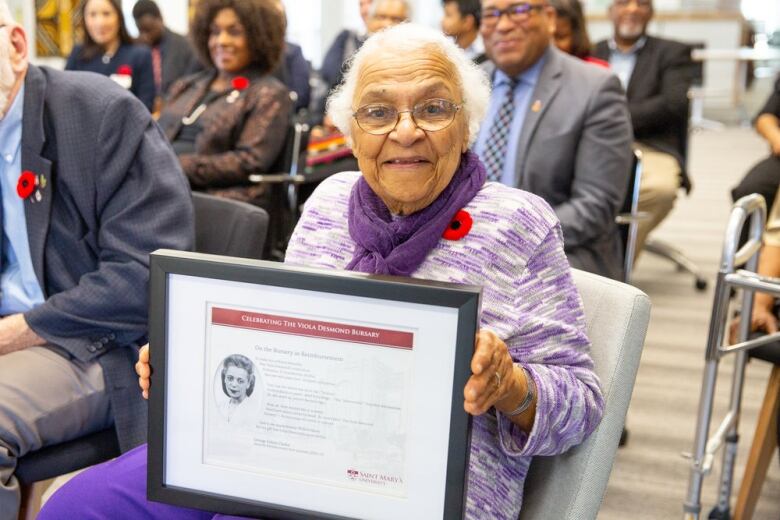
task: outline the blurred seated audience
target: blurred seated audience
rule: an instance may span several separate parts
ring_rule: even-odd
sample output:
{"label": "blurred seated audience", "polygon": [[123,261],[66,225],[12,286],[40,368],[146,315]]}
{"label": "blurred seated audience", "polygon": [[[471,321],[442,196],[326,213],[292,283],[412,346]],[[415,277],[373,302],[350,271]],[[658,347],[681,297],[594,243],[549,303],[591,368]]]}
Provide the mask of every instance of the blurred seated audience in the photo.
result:
{"label": "blurred seated audience", "polygon": [[596,58],[591,55],[591,44],[588,34],[586,21],[584,16],[582,4],[579,0],[549,0],[550,5],[555,9],[556,17],[556,22],[554,36],[554,42],[557,48],[566,53],[591,63],[609,68],[609,63],[601,59]]}
{"label": "blurred seated audience", "polygon": [[122,452],[141,444],[146,436],[146,405],[137,395],[133,364],[147,335],[149,254],[159,248],[187,250],[194,246],[193,209],[188,186],[170,146],[142,102],[107,78],[98,75],[60,71],[28,64],[28,40],[23,27],[12,19],[6,0],[0,0],[0,187],[1,211],[0,342],[0,519],[17,519],[20,503],[20,485],[14,474],[18,459],[31,452],[114,426]]}
{"label": "blurred seated audience", "polygon": [[682,43],[647,35],[647,27],[654,14],[652,0],[614,0],[608,10],[614,29],[613,38],[598,42],[594,53],[596,57],[608,61],[612,70],[618,75],[626,93],[636,146],[643,152],[643,167],[638,210],[648,214],[649,218],[639,221],[636,248],[638,255],[652,229],[659,225],[672,209],[681,185],[690,191],[690,183],[685,170],[689,106],[688,91],[692,83],[693,67],[690,47]]}
{"label": "blurred seated audience", "polygon": [[127,32],[119,0],[86,0],[81,7],[81,16],[83,28],[83,43],[74,47],[66,63],[65,70],[94,72],[110,77],[138,97],[149,110],[153,110],[156,92],[151,52],[146,46],[135,44]]}
{"label": "blurred seated audience", "polygon": [[[289,246],[285,262],[294,265],[469,284],[483,287],[483,310],[470,363],[471,373],[461,393],[463,410],[472,416],[471,453],[466,476],[468,483],[462,519],[517,519],[523,503],[523,488],[533,457],[562,454],[588,437],[601,421],[604,402],[590,353],[582,304],[563,250],[561,227],[552,209],[540,197],[486,180],[486,172],[478,157],[469,150],[489,99],[487,79],[450,39],[431,29],[407,23],[371,37],[357,54],[354,66],[329,102],[329,110],[341,131],[353,140],[361,171],[342,172],[324,181],[307,203]],[[192,520],[234,518],[152,502],[146,499],[147,449],[145,445],[119,458],[79,474],[49,499],[38,520],[114,517],[118,501],[128,518]],[[151,384],[148,348],[142,348],[137,366],[141,390],[147,395]]]}
{"label": "blurred seated audience", "polygon": [[249,174],[267,172],[276,161],[284,145],[291,107],[288,89],[270,73],[281,63],[284,47],[284,20],[274,0],[200,0],[189,31],[201,60],[210,66],[207,70],[180,80],[171,87],[167,101],[158,121],[172,144],[192,188],[245,201],[253,201],[265,192],[264,186],[249,184]]}
{"label": "blurred seated audience", "polygon": [[479,31],[481,12],[481,0],[442,0],[444,13],[441,24],[442,30],[446,35],[452,37],[458,46],[463,49],[467,56],[478,64],[487,60],[484,50],[484,46]]}
{"label": "blurred seated audience", "polygon": [[780,186],[780,75],[778,75],[772,93],[755,119],[755,130],[768,142],[770,153],[769,157],[754,165],[738,185],[732,191],[732,197],[734,201],[746,195],[753,193],[759,193],[765,198],[768,208],[773,208],[777,191]]}
{"label": "blurred seated audience", "polygon": [[617,78],[606,69],[595,67],[556,49],[552,43],[555,21],[555,9],[544,3],[518,3],[512,0],[483,0],[481,32],[490,61],[482,64],[490,74],[493,87],[490,105],[474,148],[485,164],[490,179],[536,194],[552,206],[561,222],[565,251],[573,267],[616,279],[622,278],[623,247],[615,217],[621,208],[626,194],[632,159],[632,135],[626,100]]}
{"label": "blurred seated audience", "polygon": [[165,26],[159,7],[153,0],[139,0],[133,7],[132,14],[139,31],[139,41],[149,46],[151,50],[154,81],[158,101],[165,95],[172,83],[184,76],[202,70],[203,66],[199,61],[192,46],[186,37],[176,33]]}

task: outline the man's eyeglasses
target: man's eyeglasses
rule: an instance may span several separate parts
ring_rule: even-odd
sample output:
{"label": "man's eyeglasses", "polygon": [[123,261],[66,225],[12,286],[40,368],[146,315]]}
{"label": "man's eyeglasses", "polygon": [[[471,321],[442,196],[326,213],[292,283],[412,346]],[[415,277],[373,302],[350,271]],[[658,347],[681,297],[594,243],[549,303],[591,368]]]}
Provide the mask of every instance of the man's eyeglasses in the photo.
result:
{"label": "man's eyeglasses", "polygon": [[532,12],[541,10],[545,8],[547,4],[534,4],[523,2],[510,5],[510,6],[504,9],[493,8],[483,9],[481,23],[487,27],[492,27],[496,26],[503,15],[507,15],[510,21],[517,23],[525,21],[530,18]]}
{"label": "man's eyeglasses", "polygon": [[440,131],[448,127],[453,121],[457,112],[463,107],[444,99],[430,99],[417,104],[410,110],[400,111],[391,105],[379,104],[370,104],[359,108],[353,115],[359,127],[364,131],[373,135],[384,135],[389,133],[397,126],[402,113],[410,113],[412,120],[418,128],[428,132]]}

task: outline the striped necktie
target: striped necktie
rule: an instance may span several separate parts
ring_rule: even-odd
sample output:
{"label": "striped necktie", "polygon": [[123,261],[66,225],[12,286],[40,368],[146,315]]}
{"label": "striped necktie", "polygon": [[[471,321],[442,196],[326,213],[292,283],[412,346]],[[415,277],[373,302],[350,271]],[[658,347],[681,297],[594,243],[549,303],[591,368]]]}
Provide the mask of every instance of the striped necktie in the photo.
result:
{"label": "striped necktie", "polygon": [[488,176],[488,181],[500,181],[502,174],[506,156],[508,135],[509,135],[514,112],[514,93],[519,80],[512,78],[509,83],[509,86],[502,104],[499,109],[496,117],[490,129],[486,143],[483,160]]}

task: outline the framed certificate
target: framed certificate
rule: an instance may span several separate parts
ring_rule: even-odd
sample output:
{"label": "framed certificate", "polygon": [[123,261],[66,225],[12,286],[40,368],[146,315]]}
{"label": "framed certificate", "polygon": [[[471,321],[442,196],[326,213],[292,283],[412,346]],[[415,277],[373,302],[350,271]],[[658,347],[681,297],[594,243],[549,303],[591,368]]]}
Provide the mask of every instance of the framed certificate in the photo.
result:
{"label": "framed certificate", "polygon": [[454,519],[464,516],[471,418],[463,411],[463,389],[469,377],[480,305],[480,288],[412,279],[289,267],[283,264],[159,250],[151,258],[150,344],[153,372],[150,396],[148,497],[152,500],[221,513],[266,518]]}

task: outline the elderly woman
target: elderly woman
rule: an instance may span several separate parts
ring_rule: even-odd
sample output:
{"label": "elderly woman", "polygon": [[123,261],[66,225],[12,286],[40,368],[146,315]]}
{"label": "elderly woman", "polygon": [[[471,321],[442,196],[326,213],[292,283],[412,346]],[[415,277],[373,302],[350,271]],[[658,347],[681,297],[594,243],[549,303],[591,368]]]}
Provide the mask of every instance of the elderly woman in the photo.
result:
{"label": "elderly woman", "polygon": [[[590,356],[582,305],[563,251],[560,225],[550,207],[538,197],[497,183],[485,183],[486,173],[478,158],[468,151],[489,98],[487,79],[455,44],[440,33],[405,23],[370,37],[358,53],[343,85],[332,97],[328,109],[341,130],[351,136],[361,171],[340,173],[325,181],[310,198],[289,246],[286,262],[315,267],[397,275],[483,286],[483,304],[480,327],[471,364],[472,374],[463,391],[465,411],[474,416],[471,438],[466,518],[516,519],[521,508],[524,481],[533,456],[558,454],[581,442],[595,429],[602,415],[603,400]],[[125,497],[132,488],[147,515],[161,518],[163,505],[144,501],[146,449],[142,447],[114,462],[81,474],[50,500],[39,519],[56,518],[56,512],[70,510],[73,517],[85,518],[84,511],[108,512],[120,488]],[[149,387],[148,349],[143,350],[138,369],[144,391]]]}
{"label": "elderly woman", "polygon": [[202,61],[210,66],[208,70],[185,78],[171,86],[159,123],[170,140],[193,189],[213,192],[249,202],[262,193],[262,187],[249,185],[248,176],[253,173],[267,172],[277,159],[283,147],[291,105],[287,88],[270,74],[281,61],[284,49],[285,20],[275,0],[200,0],[191,25],[191,36]]}

